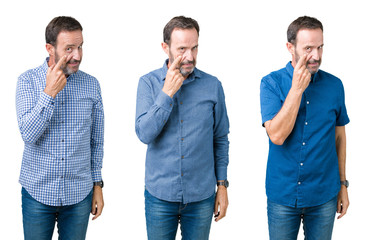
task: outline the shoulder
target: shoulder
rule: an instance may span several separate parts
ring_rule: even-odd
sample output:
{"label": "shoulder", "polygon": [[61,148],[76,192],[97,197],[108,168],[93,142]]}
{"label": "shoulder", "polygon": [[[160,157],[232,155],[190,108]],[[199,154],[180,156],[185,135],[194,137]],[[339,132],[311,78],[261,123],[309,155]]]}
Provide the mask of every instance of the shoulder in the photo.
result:
{"label": "shoulder", "polygon": [[28,81],[28,82],[36,79],[43,75],[45,76],[46,72],[42,65],[35,68],[31,69],[30,69],[26,71],[21,74],[20,75],[18,79],[20,80],[18,81]]}
{"label": "shoulder", "polygon": [[285,76],[289,76],[289,74],[286,68],[283,68],[272,72],[268,74],[262,78],[262,81],[267,81],[280,82],[283,78]]}
{"label": "shoulder", "polygon": [[164,69],[163,68],[159,68],[149,72],[150,73],[144,74],[144,75],[140,77],[139,81],[140,83],[144,83],[150,86],[152,86],[160,83],[164,80],[166,73],[164,73]]}
{"label": "shoulder", "polygon": [[195,75],[195,77],[199,79],[199,81],[204,82],[204,84],[208,84],[212,86],[215,86],[219,88],[223,87],[221,82],[217,77],[207,73],[201,70],[196,68],[194,71]]}
{"label": "shoulder", "polygon": [[261,83],[260,88],[262,89],[264,88],[275,89],[277,90],[289,84],[291,84],[291,77],[289,73],[286,68],[283,68],[276,71],[274,71],[268,74],[261,79]]}
{"label": "shoulder", "polygon": [[335,85],[337,87],[342,87],[342,81],[337,77],[325,71],[321,70],[319,70],[318,73],[320,78],[330,82],[332,84],[330,85]]}
{"label": "shoulder", "polygon": [[99,88],[100,86],[99,82],[96,77],[93,76],[80,70],[75,73],[75,78],[82,81],[84,83],[92,85],[90,86],[95,86]]}

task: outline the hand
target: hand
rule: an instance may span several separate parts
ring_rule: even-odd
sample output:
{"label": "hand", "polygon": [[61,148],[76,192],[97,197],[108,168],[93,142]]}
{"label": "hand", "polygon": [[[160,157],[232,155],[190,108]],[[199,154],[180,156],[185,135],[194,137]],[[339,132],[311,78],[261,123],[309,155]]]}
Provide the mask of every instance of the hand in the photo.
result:
{"label": "hand", "polygon": [[166,76],[164,85],[162,89],[163,93],[164,92],[172,98],[176,92],[180,89],[184,80],[184,78],[180,72],[179,67],[180,69],[180,64],[182,61],[182,56],[178,56],[171,65],[168,70]]}
{"label": "hand", "polygon": [[292,89],[297,91],[301,94],[303,93],[308,86],[310,82],[311,78],[311,75],[309,71],[306,66],[308,64],[306,64],[309,59],[307,54],[305,54],[301,56],[294,69],[293,77],[292,82]]}
{"label": "hand", "polygon": [[347,210],[349,206],[349,201],[347,189],[345,186],[341,185],[341,189],[338,195],[337,200],[337,213],[341,213],[340,214],[337,219],[339,219],[343,217],[347,212]]}
{"label": "hand", "polygon": [[103,210],[104,204],[102,189],[100,186],[95,186],[94,189],[92,201],[92,209],[91,213],[95,216],[91,219],[94,220],[100,216]]}
{"label": "hand", "polygon": [[46,86],[44,90],[45,93],[53,98],[55,98],[58,93],[64,88],[67,82],[66,77],[61,67],[65,65],[67,61],[68,58],[71,58],[65,55],[60,59],[56,65],[54,64],[49,67],[47,72],[46,79]]}
{"label": "hand", "polygon": [[225,186],[218,186],[218,189],[216,195],[215,204],[214,217],[216,222],[217,222],[221,219],[226,216],[226,212],[229,204],[228,199],[227,190]]}

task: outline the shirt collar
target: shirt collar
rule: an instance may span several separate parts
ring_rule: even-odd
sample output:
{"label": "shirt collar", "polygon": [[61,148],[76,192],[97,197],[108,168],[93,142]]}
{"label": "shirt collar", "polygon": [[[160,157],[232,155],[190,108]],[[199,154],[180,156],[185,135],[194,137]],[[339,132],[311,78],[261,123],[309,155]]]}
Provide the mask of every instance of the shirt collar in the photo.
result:
{"label": "shirt collar", "polygon": [[[199,70],[195,67],[193,71],[183,83],[183,85],[189,83],[193,81],[197,78],[201,78],[201,74],[200,70]],[[160,79],[161,77],[162,81],[165,81],[166,76],[168,69],[168,67],[167,67],[169,59],[166,59],[162,68]]]}
{"label": "shirt collar", "polygon": [[[286,66],[286,69],[289,74],[291,77],[292,79],[293,75],[294,69],[292,65],[292,63],[290,60]],[[314,74],[312,74],[311,78],[311,82],[315,83],[313,82],[318,81],[319,70]]]}

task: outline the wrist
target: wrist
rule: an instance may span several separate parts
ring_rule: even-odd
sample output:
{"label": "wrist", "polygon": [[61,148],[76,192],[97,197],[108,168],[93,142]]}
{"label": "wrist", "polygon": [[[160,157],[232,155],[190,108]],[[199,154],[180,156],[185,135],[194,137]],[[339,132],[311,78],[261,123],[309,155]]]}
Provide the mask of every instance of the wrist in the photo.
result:
{"label": "wrist", "polygon": [[341,187],[343,187],[348,188],[349,186],[349,181],[347,180],[342,180],[344,181],[340,181]]}
{"label": "wrist", "polygon": [[174,94],[170,91],[167,90],[163,88],[162,87],[162,91],[171,98],[173,98],[173,96]]}
{"label": "wrist", "polygon": [[301,97],[304,91],[299,88],[295,88],[293,85],[289,91],[289,93],[290,93],[295,96],[298,97],[302,98]]}
{"label": "wrist", "polygon": [[104,187],[104,183],[101,179],[101,181],[95,182],[93,184],[95,190],[95,187],[99,187],[100,189]]}
{"label": "wrist", "polygon": [[226,180],[218,180],[217,183],[218,188],[221,187],[228,188],[229,186],[229,182],[226,178]]}
{"label": "wrist", "polygon": [[46,88],[44,89],[44,93],[45,93],[49,96],[50,96],[54,99],[55,98],[57,94],[55,94],[51,91]]}

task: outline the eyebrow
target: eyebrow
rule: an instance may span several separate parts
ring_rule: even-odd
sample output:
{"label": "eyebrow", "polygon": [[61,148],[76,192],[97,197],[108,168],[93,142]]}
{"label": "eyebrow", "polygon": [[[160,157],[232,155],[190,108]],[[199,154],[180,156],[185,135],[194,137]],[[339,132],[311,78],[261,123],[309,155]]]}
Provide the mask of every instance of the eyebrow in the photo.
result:
{"label": "eyebrow", "polygon": [[[303,47],[305,48],[309,48],[307,47],[312,48],[316,46],[311,45],[307,45],[305,46]],[[322,47],[325,45],[323,44],[322,44],[317,47]]]}
{"label": "eyebrow", "polygon": [[[73,47],[77,45],[75,44],[70,44],[66,45],[66,47]],[[82,42],[79,46],[83,45],[84,42]]]}

